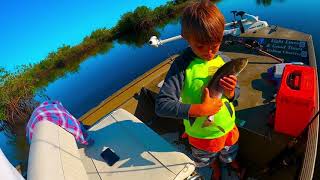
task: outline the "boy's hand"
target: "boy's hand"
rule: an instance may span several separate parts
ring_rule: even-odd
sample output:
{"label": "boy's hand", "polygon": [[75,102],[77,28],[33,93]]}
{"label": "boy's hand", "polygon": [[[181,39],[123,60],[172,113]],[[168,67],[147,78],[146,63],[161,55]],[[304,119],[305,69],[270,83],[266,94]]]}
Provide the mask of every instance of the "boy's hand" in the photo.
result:
{"label": "boy's hand", "polygon": [[228,75],[230,76],[224,76],[224,77],[220,79],[219,84],[223,89],[224,90],[224,94],[228,99],[232,99],[234,97],[235,89],[237,82],[237,77],[233,75]]}
{"label": "boy's hand", "polygon": [[216,98],[212,98],[210,97],[208,88],[205,88],[203,97],[203,101],[202,104],[192,104],[189,110],[189,116],[192,117],[210,116],[216,114],[220,109],[222,105],[222,103],[221,99]]}

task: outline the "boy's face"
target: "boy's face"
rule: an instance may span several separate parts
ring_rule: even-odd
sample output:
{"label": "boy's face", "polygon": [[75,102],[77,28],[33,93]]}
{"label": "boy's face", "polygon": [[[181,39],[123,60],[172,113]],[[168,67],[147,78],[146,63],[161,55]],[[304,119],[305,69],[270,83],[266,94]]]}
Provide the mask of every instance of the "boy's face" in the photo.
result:
{"label": "boy's face", "polygon": [[210,44],[206,43],[202,43],[195,40],[195,39],[191,37],[186,39],[188,42],[193,52],[199,57],[204,60],[206,60],[208,61],[214,58],[215,55],[218,51],[220,47],[220,42],[215,42]]}

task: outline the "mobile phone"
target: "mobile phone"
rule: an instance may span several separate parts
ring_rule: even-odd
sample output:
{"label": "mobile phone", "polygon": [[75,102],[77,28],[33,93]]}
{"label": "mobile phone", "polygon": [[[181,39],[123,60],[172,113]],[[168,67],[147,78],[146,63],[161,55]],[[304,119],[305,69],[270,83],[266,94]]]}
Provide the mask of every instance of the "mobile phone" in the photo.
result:
{"label": "mobile phone", "polygon": [[109,166],[111,166],[117,162],[120,158],[118,155],[113,152],[110,148],[106,148],[101,154],[101,156]]}

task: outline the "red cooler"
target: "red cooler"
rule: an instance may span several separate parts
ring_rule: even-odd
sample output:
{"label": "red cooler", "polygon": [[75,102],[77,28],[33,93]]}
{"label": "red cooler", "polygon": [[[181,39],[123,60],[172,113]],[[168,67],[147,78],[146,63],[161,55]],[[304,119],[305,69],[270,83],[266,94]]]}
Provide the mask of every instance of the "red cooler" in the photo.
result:
{"label": "red cooler", "polygon": [[311,67],[307,66],[291,65],[286,65],[283,73],[280,88],[276,98],[276,104],[275,127],[275,131],[287,134],[296,137],[300,134],[314,115],[316,100],[316,78],[315,69]]}

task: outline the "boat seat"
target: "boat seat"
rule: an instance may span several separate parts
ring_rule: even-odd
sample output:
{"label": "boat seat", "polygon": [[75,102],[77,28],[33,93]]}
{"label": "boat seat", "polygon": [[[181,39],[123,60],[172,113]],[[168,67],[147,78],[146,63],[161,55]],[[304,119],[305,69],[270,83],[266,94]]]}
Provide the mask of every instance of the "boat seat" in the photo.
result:
{"label": "boat seat", "polygon": [[[79,149],[82,161],[88,175],[89,179],[96,180],[111,180],[128,179],[132,180],[151,179],[157,180],[170,179],[184,179],[190,176],[195,169],[194,163],[189,157],[182,153],[177,151],[173,146],[166,141],[133,115],[123,109],[119,109],[114,111],[99,121],[89,129],[89,134],[95,141],[93,145],[91,146]],[[110,166],[104,161],[100,155],[103,150],[108,147],[111,148],[121,159],[112,166]]]}
{"label": "boat seat", "polygon": [[51,122],[47,121],[39,121],[36,125],[30,147],[27,176],[28,176],[28,180],[44,180],[42,179],[51,180],[87,180],[88,178],[86,171],[81,161],[80,156],[76,142],[74,136],[59,126]]}

